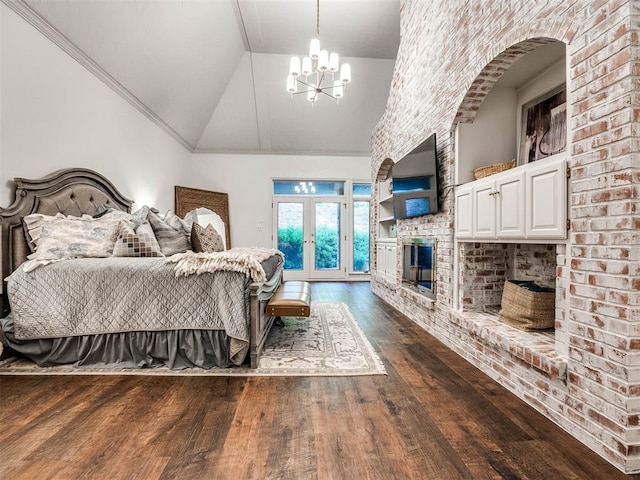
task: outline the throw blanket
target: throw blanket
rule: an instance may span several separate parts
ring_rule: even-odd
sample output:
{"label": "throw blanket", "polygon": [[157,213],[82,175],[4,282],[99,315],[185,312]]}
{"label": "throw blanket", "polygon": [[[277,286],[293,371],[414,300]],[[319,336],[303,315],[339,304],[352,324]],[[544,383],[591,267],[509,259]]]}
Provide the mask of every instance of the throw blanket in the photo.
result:
{"label": "throw blanket", "polygon": [[250,248],[234,248],[224,251],[213,253],[197,253],[190,251],[172,256],[166,261],[176,263],[175,272],[176,276],[182,276],[197,275],[219,271],[230,271],[242,273],[250,277],[252,281],[261,283],[266,281],[266,275],[261,262],[275,255],[283,256],[281,251],[274,249],[254,247]]}
{"label": "throw blanket", "polygon": [[231,339],[231,361],[240,365],[248,352],[250,333],[250,279],[242,273],[222,271],[207,275],[176,276],[173,266],[164,258],[138,258],[113,257],[64,260],[26,273],[20,267],[8,279],[8,293],[15,325],[15,336],[19,339],[49,338],[135,331],[155,331],[189,329],[224,330]]}

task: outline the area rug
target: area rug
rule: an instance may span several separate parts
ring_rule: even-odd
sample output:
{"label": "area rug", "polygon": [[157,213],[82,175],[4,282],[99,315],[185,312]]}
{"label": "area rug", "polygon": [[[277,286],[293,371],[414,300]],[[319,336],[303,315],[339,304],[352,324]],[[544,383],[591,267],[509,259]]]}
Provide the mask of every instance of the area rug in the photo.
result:
{"label": "area rug", "polygon": [[64,366],[48,367],[38,367],[33,362],[20,358],[9,358],[0,362],[0,375],[141,375],[198,376],[336,376],[381,375],[386,374],[384,366],[346,304],[335,302],[313,302],[311,308],[310,318],[296,317],[283,317],[283,325],[274,325],[270,332],[257,370],[246,367],[218,368],[209,369],[193,368],[181,370],[171,370],[167,368],[123,369],[113,369]]}

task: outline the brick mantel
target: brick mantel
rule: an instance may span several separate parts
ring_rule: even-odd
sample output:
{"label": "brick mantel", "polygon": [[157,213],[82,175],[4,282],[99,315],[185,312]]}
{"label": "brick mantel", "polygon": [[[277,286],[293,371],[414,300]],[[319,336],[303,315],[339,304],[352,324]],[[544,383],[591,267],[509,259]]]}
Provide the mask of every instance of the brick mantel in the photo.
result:
{"label": "brick mantel", "polygon": [[[640,209],[640,87],[637,82],[640,47],[639,6],[632,0],[513,1],[435,2],[405,0],[401,16],[401,42],[386,111],[372,134],[372,182],[391,165],[432,133],[436,132],[441,184],[441,213],[399,222],[397,236],[422,235],[438,238],[438,296],[435,305],[425,306],[413,300],[400,285],[372,276],[372,288],[376,293],[555,422],[626,473],[640,472],[640,295],[640,241],[638,213]],[[561,295],[556,322],[564,343],[563,351],[551,342],[539,341],[535,350],[527,350],[526,337],[496,334],[495,326],[480,313],[464,315],[455,293],[460,271],[467,271],[457,261],[465,261],[454,238],[455,215],[452,190],[455,186],[456,153],[455,132],[458,124],[472,122],[494,84],[516,60],[536,48],[556,40],[567,44],[567,84],[569,139],[569,202],[570,233],[557,249],[556,286]],[[488,339],[480,344],[485,354],[476,353],[478,334]],[[532,360],[540,351],[544,368],[537,367]]]}

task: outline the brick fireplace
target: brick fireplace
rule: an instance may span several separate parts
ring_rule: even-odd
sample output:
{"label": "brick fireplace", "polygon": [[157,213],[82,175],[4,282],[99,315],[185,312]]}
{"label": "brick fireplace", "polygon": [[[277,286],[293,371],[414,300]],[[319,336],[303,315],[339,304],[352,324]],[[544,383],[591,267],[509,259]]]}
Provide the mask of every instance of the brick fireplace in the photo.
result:
{"label": "brick fireplace", "polygon": [[[397,279],[373,273],[372,290],[455,351],[626,473],[640,473],[640,272],[639,262],[640,160],[640,91],[637,85],[640,28],[637,2],[591,0],[527,2],[523,1],[431,2],[408,0],[403,3],[401,22],[402,37],[387,108],[373,133],[372,184],[377,199],[380,182],[394,163],[433,132],[437,133],[441,212],[397,222],[397,247],[406,239],[420,237],[437,239],[435,299],[402,285],[400,252],[397,263]],[[518,59],[553,42],[560,42],[566,46],[565,68],[567,93],[568,129],[567,165],[570,175],[567,195],[569,227],[566,238],[545,242],[478,242],[457,240],[454,194],[458,186],[468,181],[459,133],[465,125],[479,122],[483,104],[492,92],[509,97],[508,89],[493,88]],[[531,279],[556,290],[555,330],[544,333],[523,332],[500,323],[496,316],[506,278]],[[514,113],[500,127],[517,141],[519,117]],[[378,212],[372,208],[372,223],[376,225]]]}

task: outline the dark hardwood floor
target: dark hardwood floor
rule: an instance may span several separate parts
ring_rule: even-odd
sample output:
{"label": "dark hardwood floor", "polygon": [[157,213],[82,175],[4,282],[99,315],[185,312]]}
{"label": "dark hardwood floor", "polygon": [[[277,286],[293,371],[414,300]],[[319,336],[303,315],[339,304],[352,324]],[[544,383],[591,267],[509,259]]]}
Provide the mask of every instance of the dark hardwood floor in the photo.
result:
{"label": "dark hardwood floor", "polygon": [[26,377],[0,376],[0,479],[316,479],[608,479],[637,478],[623,474],[369,292],[369,283],[314,283],[312,289],[314,300],[346,301],[386,365],[388,376],[317,378],[269,378],[86,376]]}

